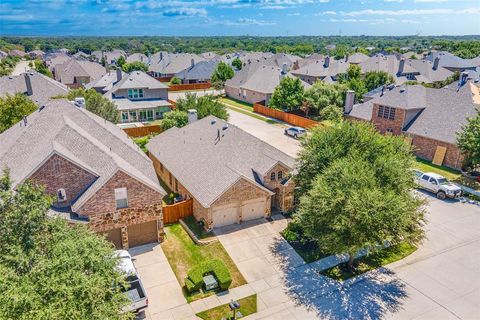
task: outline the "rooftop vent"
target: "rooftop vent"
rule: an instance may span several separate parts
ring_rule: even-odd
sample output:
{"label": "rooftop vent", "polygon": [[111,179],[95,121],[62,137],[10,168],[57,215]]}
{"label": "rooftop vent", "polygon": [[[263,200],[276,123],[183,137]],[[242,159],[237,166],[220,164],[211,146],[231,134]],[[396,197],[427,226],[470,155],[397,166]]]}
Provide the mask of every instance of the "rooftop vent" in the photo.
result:
{"label": "rooftop vent", "polygon": [[211,125],[212,125],[216,124],[216,120],[215,119],[211,121]]}
{"label": "rooftop vent", "polygon": [[405,92],[405,88],[403,87],[401,88],[400,89],[400,93],[401,93]]}
{"label": "rooftop vent", "polygon": [[229,126],[227,125],[229,124],[225,124],[222,128],[222,130],[225,130],[223,131],[227,130]]}
{"label": "rooftop vent", "polygon": [[85,108],[85,98],[83,97],[77,97],[74,99],[74,103],[77,107],[81,108]]}

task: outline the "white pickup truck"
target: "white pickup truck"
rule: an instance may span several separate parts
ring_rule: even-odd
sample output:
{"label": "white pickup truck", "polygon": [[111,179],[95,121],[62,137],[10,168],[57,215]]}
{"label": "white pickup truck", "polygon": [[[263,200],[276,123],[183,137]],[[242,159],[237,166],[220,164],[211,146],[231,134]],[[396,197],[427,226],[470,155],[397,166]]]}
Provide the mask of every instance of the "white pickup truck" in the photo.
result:
{"label": "white pickup truck", "polygon": [[129,299],[131,303],[121,311],[128,312],[135,312],[137,313],[147,308],[148,306],[148,299],[146,295],[145,290],[134,266],[131,255],[125,250],[117,250],[115,253],[119,259],[118,263],[117,268],[121,273],[125,275],[127,286],[128,287],[122,288],[124,293]]}
{"label": "white pickup truck", "polygon": [[436,194],[437,198],[442,200],[446,198],[457,198],[462,195],[462,191],[460,187],[456,185],[451,183],[444,177],[438,174],[430,172],[424,173],[420,171],[415,171],[415,180],[419,188],[427,190]]}

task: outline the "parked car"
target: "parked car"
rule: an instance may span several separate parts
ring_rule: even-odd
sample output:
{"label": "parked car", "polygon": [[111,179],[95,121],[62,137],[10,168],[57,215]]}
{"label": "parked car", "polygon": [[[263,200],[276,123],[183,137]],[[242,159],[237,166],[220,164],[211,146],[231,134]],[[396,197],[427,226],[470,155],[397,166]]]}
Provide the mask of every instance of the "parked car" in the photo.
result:
{"label": "parked car", "polygon": [[432,172],[422,173],[416,170],[415,175],[416,175],[415,180],[419,187],[428,191],[435,193],[438,199],[453,198],[457,198],[462,195],[462,191],[460,187],[450,182],[444,177],[438,174]]}
{"label": "parked car", "polygon": [[306,134],[306,130],[304,128],[298,127],[292,127],[285,129],[285,134],[293,137],[296,139],[297,139]]}
{"label": "parked car", "polygon": [[141,281],[138,275],[131,256],[126,250],[117,250],[115,253],[119,259],[117,269],[120,273],[124,274],[128,286],[122,288],[122,292],[126,295],[131,302],[128,306],[121,311],[128,312],[133,312],[137,313],[147,308],[148,306],[148,299],[146,295],[145,290]]}

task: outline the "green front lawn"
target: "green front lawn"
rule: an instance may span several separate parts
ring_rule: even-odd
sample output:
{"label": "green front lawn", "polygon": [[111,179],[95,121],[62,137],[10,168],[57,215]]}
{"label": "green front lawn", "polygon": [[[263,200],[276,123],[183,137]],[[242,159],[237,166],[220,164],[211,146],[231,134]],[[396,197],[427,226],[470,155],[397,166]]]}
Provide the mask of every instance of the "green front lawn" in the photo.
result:
{"label": "green front lawn", "polygon": [[401,244],[389,247],[356,260],[355,265],[355,269],[353,272],[347,271],[345,262],[332,268],[322,271],[321,274],[322,274],[336,280],[342,281],[386,265],[404,258],[416,251],[417,247],[411,245],[406,243]]}
{"label": "green front lawn", "polygon": [[[196,314],[196,316],[202,319],[207,320],[232,319],[233,312],[229,309],[229,304],[225,304]],[[239,300],[240,308],[236,312],[240,312],[244,317],[257,312],[257,295],[255,294]]]}
{"label": "green front lawn", "polygon": [[[166,236],[164,241],[161,246],[181,286],[183,287],[185,278],[189,270],[193,267],[207,260],[216,259],[223,261],[227,267],[232,277],[232,283],[231,288],[246,284],[246,281],[220,242],[218,241],[202,246],[196,245],[181,225],[177,223],[169,226],[165,227]],[[203,298],[207,296],[216,293],[212,291],[205,293],[200,292],[191,294],[183,290],[188,302]]]}

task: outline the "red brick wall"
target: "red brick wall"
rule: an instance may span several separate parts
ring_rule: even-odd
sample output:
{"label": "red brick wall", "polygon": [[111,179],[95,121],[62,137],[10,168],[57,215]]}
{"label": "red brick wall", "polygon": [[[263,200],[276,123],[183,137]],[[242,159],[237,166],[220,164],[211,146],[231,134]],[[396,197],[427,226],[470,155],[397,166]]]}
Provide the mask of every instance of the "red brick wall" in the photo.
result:
{"label": "red brick wall", "polygon": [[88,216],[93,214],[102,213],[113,212],[117,211],[114,193],[114,189],[126,187],[127,188],[128,208],[142,208],[162,203],[162,194],[139,181],[131,177],[122,171],[118,171],[114,176],[91,197],[78,211],[79,214],[83,216]]}
{"label": "red brick wall", "polygon": [[[81,168],[70,161],[54,153],[30,178],[31,180],[45,187],[46,192],[54,197],[54,206],[61,207],[69,206],[79,195],[85,191],[88,187],[96,178],[93,174]],[[66,190],[66,201],[59,203],[57,201],[57,191],[62,188]]]}
{"label": "red brick wall", "polygon": [[412,139],[412,143],[414,147],[414,152],[417,157],[430,161],[432,161],[436,151],[437,146],[445,147],[447,149],[444,160],[443,165],[446,166],[457,169],[461,168],[463,157],[460,151],[456,145],[432,139],[416,135],[411,135]]}
{"label": "red brick wall", "polygon": [[392,129],[394,135],[398,135],[402,134],[402,129],[404,125],[405,115],[405,110],[396,108],[394,120],[387,119],[378,117],[378,113],[379,105],[373,103],[372,121],[379,132],[383,134],[387,132],[387,129]]}

